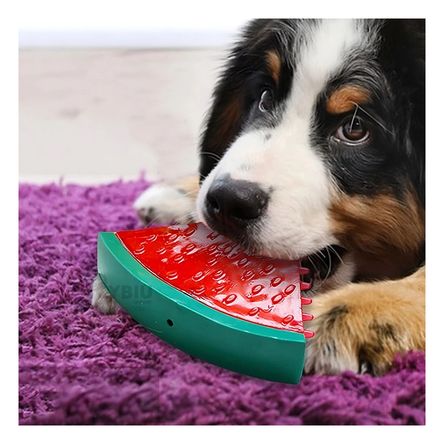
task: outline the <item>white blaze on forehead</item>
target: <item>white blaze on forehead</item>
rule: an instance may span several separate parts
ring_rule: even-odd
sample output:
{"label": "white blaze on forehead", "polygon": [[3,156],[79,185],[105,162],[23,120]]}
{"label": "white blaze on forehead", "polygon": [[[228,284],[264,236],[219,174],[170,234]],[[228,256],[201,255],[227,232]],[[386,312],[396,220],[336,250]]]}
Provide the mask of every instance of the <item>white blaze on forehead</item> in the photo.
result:
{"label": "white blaze on forehead", "polygon": [[296,66],[291,93],[287,109],[287,115],[290,119],[293,111],[302,117],[310,117],[317,98],[325,87],[329,79],[333,75],[342,67],[348,53],[359,45],[362,40],[362,29],[358,21],[352,20],[345,20],[332,19],[321,21],[316,27],[312,27],[310,35],[306,36],[306,41],[298,50],[298,54],[295,54]]}
{"label": "white blaze on forehead", "polygon": [[350,51],[359,46],[364,34],[359,23],[352,20],[324,20],[313,26],[307,26],[304,45],[295,49],[295,68],[293,81],[281,121],[276,127],[268,129],[247,129],[232,144],[216,167],[204,181],[198,197],[198,214],[202,217],[206,194],[214,180],[228,175],[233,179],[247,180],[256,183],[267,191],[272,190],[266,212],[261,219],[260,230],[255,231],[256,240],[262,245],[262,254],[293,258],[312,253],[336,241],[329,230],[329,211],[332,183],[329,172],[317,150],[311,146],[310,136],[314,111],[318,95],[323,91],[331,77],[343,66]]}

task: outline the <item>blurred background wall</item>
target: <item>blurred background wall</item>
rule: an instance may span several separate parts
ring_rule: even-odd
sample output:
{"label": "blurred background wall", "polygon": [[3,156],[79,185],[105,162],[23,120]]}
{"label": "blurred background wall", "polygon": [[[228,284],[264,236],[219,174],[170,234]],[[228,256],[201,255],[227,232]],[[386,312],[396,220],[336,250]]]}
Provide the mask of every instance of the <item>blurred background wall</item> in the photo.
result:
{"label": "blurred background wall", "polygon": [[235,37],[244,20],[219,20],[217,15],[203,25],[199,18],[183,20],[178,16],[160,19],[156,16],[139,18],[136,12],[129,21],[118,21],[101,26],[85,17],[78,23],[40,19],[33,21],[31,14],[22,25],[19,36],[19,159],[20,177],[22,181],[45,182],[64,178],[66,182],[99,183],[120,178],[127,179],[136,178],[143,169],[149,178],[172,177],[193,173],[197,166],[197,145],[203,119],[210,102],[211,92],[228,45]]}

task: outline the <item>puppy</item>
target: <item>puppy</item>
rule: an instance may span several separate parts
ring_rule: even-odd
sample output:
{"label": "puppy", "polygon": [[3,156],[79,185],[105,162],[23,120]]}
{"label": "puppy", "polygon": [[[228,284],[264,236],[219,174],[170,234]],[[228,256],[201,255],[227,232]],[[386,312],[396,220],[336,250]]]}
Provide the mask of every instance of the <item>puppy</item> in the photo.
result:
{"label": "puppy", "polygon": [[[134,205],[144,223],[185,223],[196,219],[243,245],[250,253],[278,258],[301,259],[312,269],[314,301],[310,310],[316,318],[306,325],[316,334],[306,345],[306,372],[335,374],[347,370],[378,375],[388,370],[396,354],[425,347],[424,304],[425,281],[424,252],[425,239],[424,20],[275,20],[252,20],[232,49],[216,87],[200,145],[200,177],[175,184],[157,184],[143,193]],[[106,313],[117,308],[98,279],[93,294],[93,304]]]}

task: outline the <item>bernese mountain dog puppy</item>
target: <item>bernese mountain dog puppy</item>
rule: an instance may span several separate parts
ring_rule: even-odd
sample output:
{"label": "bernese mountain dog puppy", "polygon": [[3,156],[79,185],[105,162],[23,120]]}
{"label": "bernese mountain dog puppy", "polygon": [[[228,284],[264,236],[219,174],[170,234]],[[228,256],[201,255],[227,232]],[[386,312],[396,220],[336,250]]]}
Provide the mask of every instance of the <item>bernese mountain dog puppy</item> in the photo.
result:
{"label": "bernese mountain dog puppy", "polygon": [[[200,145],[200,177],[172,184],[163,183],[153,186],[138,198],[134,206],[145,223],[182,223],[197,219],[241,244],[251,253],[277,258],[302,259],[313,272],[313,303],[311,309],[316,318],[307,325],[316,335],[306,343],[306,372],[336,373],[346,370],[379,374],[388,370],[396,354],[425,347],[425,90],[425,20],[321,20],[261,19],[250,22],[232,49],[216,87]],[[92,303],[104,312],[115,311],[116,305],[96,279]]]}

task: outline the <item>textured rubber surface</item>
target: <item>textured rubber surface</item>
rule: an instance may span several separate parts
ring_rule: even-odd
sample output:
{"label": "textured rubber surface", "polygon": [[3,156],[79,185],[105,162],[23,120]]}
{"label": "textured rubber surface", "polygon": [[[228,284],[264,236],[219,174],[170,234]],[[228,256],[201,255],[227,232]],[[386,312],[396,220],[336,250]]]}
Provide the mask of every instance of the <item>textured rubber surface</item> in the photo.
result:
{"label": "textured rubber surface", "polygon": [[290,383],[299,383],[303,368],[305,345],[304,334],[268,327],[239,319],[209,307],[163,281],[149,271],[136,259],[122,243],[115,233],[100,233],[98,241],[98,270],[102,281],[119,304],[140,324],[164,340],[190,354],[218,365],[238,372],[266,379]]}
{"label": "textured rubber surface", "polygon": [[[151,272],[166,282],[204,304],[224,313],[261,325],[304,333],[303,321],[313,318],[309,315],[302,313],[301,302],[310,302],[307,298],[301,299],[300,289],[308,289],[309,284],[300,281],[300,276],[308,273],[307,269],[301,267],[298,261],[275,260],[247,255],[238,245],[219,234],[211,231],[205,225],[193,223],[187,226],[157,227],[116,233],[124,245],[137,260]],[[310,336],[310,332],[305,333]]]}

